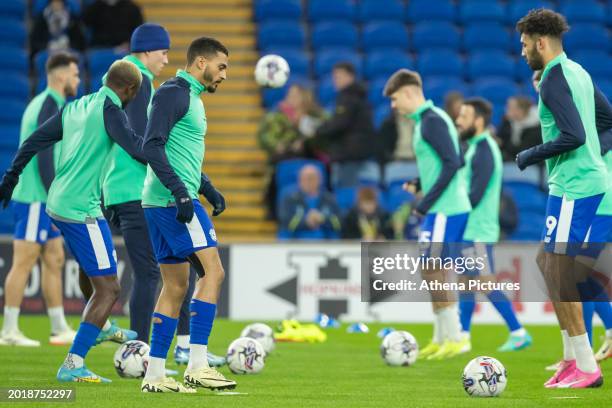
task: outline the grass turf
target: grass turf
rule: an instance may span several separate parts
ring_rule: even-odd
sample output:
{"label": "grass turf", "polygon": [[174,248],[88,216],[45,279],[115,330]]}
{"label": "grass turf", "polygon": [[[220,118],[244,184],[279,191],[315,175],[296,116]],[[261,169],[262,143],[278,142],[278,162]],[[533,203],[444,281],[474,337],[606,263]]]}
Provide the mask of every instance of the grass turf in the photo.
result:
{"label": "grass turf", "polygon": [[[140,392],[140,380],[120,379],[113,370],[112,356],[118,345],[105,343],[92,349],[87,358],[87,366],[98,374],[113,379],[113,384],[60,384],[55,381],[55,374],[69,347],[48,346],[48,320],[42,316],[21,316],[20,326],[27,335],[41,341],[43,346],[39,348],[0,347],[0,387],[40,388],[69,386],[76,388],[76,403],[20,403],[19,406],[62,406],[95,408],[111,406],[184,407],[194,404],[209,407],[367,407],[407,406],[414,407],[521,407],[528,406],[599,407],[610,406],[612,399],[612,384],[599,389],[575,390],[545,390],[542,385],[549,375],[543,368],[558,359],[561,349],[558,329],[553,326],[528,326],[536,344],[527,350],[513,353],[496,353],[496,349],[505,339],[508,331],[502,326],[475,326],[472,333],[473,349],[471,353],[440,362],[418,361],[413,367],[388,367],[383,363],[378,350],[380,342],[375,333],[384,325],[372,323],[368,334],[347,334],[345,325],[339,329],[329,329],[327,342],[320,344],[277,343],[276,350],[269,356],[262,374],[250,376],[235,376],[224,367],[221,372],[238,380],[237,395],[220,395],[200,389],[196,395],[144,394]],[[490,399],[469,398],[462,388],[461,379],[462,369],[469,360],[477,355],[491,355],[502,361],[508,372],[508,386],[501,397]],[[238,336],[246,322],[217,320],[209,350],[222,354],[230,341]],[[394,324],[394,328],[411,331],[423,347],[432,332],[429,325]],[[612,367],[612,361],[606,361],[601,368],[609,373]],[[598,327],[594,336],[599,346],[599,336],[604,333]],[[177,368],[170,354],[168,368]],[[73,328],[78,326],[77,320],[72,319]],[[119,319],[122,325],[127,326],[126,319]]]}

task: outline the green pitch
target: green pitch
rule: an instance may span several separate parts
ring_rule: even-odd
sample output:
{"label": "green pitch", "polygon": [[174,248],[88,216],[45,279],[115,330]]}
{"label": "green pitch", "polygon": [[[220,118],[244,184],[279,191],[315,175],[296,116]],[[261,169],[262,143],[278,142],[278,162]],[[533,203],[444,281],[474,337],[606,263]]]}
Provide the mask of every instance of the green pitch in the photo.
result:
{"label": "green pitch", "polygon": [[[200,389],[196,395],[142,394],[139,389],[140,381],[119,378],[114,371],[112,357],[118,345],[108,342],[92,349],[87,359],[88,366],[97,373],[113,380],[113,384],[75,384],[77,402],[64,404],[22,403],[17,406],[84,407],[191,407],[361,407],[523,407],[527,406],[600,407],[609,406],[612,396],[612,361],[604,362],[603,368],[608,382],[603,388],[591,390],[545,390],[542,385],[550,374],[543,369],[560,357],[560,336],[556,327],[534,326],[528,328],[534,338],[535,345],[527,350],[509,354],[498,353],[494,351],[505,339],[508,331],[502,326],[475,326],[473,330],[473,352],[442,362],[419,361],[413,367],[387,367],[379,355],[380,340],[375,334],[383,325],[372,323],[369,334],[346,334],[345,327],[327,330],[329,340],[322,344],[301,344],[277,343],[276,350],[269,356],[262,374],[250,376],[234,376],[224,367],[222,372],[238,380],[237,395],[220,395]],[[0,347],[0,387],[61,387],[54,376],[69,347],[45,346],[35,349]],[[499,359],[508,370],[508,386],[501,397],[493,399],[469,398],[462,389],[461,380],[462,369],[469,360],[477,355],[490,355]],[[231,340],[237,337],[246,322],[215,321],[210,347],[211,351],[222,354]],[[46,317],[22,316],[20,326],[25,333],[45,344],[48,340],[48,322]],[[396,324],[391,326],[409,331],[414,334],[422,347],[428,340],[432,330],[428,325]],[[595,333],[597,347],[603,331],[598,327]],[[172,360],[167,368],[177,368]],[[75,318],[71,323],[76,328],[78,324]],[[120,323],[125,326],[127,322],[123,318]]]}

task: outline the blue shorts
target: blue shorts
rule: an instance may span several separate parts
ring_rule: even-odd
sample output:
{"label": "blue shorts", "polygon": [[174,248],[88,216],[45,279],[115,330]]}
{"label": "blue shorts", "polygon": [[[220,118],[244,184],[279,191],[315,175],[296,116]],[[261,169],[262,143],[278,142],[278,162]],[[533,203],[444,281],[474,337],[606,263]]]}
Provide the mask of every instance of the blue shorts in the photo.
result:
{"label": "blue shorts", "polygon": [[549,195],[546,212],[545,227],[542,234],[542,239],[545,252],[573,256],[577,255],[586,239],[589,229],[593,223],[597,209],[604,195],[602,194],[597,195],[574,200],[566,200],[565,196],[561,197]]}
{"label": "blue shorts", "polygon": [[116,252],[113,245],[111,233],[106,220],[102,219],[98,219],[90,223],[67,222],[54,219],[52,221],[61,231],[64,237],[65,242],[80,266],[88,276],[93,277],[97,276],[112,275],[117,273],[117,265]]}
{"label": "blue shorts", "polygon": [[441,213],[435,213],[427,214],[423,220],[420,227],[419,240],[418,240],[422,255],[428,257],[440,257],[444,258],[461,256],[461,251],[463,243],[463,237],[469,214],[467,212],[451,216],[447,216]]}
{"label": "blue shorts", "polygon": [[201,249],[217,246],[216,234],[211,220],[199,201],[194,200],[194,216],[190,223],[181,223],[176,220],[177,211],[176,207],[149,207],[144,209],[150,236],[157,260],[161,264],[173,264],[187,262],[189,256]]}
{"label": "blue shorts", "polygon": [[587,235],[585,242],[578,254],[578,255],[585,256],[595,259],[597,259],[605,247],[607,243],[612,242],[612,215],[596,215]]}
{"label": "blue shorts", "polygon": [[[463,245],[462,256],[464,259],[465,271],[463,274],[467,276],[483,276],[495,274],[494,263],[494,251],[493,253],[494,245],[492,244],[469,241],[465,241]],[[465,263],[467,259],[472,259],[469,264]],[[455,270],[459,273],[456,266]],[[471,267],[473,263],[474,267]]]}
{"label": "blue shorts", "polygon": [[15,230],[14,235],[14,239],[19,240],[23,240],[36,243],[43,245],[47,241],[61,236],[59,229],[53,225],[50,218],[46,212],[46,204],[41,202],[26,203],[14,201],[12,203],[14,212]]}

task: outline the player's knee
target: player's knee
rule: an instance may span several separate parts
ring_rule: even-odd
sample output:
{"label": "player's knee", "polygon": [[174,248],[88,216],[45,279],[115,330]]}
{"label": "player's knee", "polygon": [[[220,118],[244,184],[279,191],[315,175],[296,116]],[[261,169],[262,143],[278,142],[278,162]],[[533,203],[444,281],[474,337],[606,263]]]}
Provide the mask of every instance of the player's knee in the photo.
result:
{"label": "player's knee", "polygon": [[55,271],[60,271],[62,266],[65,261],[65,256],[63,251],[54,251],[52,252],[45,252],[43,256],[43,261],[47,267]]}

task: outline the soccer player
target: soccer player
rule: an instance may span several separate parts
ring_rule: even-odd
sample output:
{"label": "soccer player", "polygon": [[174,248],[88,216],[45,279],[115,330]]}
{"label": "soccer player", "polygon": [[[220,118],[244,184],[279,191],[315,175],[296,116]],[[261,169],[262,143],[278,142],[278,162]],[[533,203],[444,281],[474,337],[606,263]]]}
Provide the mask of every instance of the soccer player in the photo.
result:
{"label": "soccer player", "polygon": [[35,154],[61,141],[62,145],[57,162],[57,172],[49,190],[46,210],[53,222],[60,230],[71,252],[90,278],[94,291],[84,310],[83,318],[71,348],[63,364],[58,371],[57,378],[60,382],[84,382],[99,383],[111,381],[95,374],[86,368],[84,360],[89,350],[93,345],[119,294],[120,288],[117,278],[116,257],[108,225],[102,216],[100,207],[101,177],[114,143],[118,143],[134,157],[144,161],[137,148],[142,139],[134,134],[122,109],[135,95],[141,83],[141,73],[135,65],[127,61],[115,61],[108,72],[105,85],[100,90],[68,104],[57,114],[53,116],[34,132],[22,145],[0,184],[0,204],[6,206],[24,168]]}
{"label": "soccer player", "polygon": [[574,258],[582,245],[592,224],[598,207],[609,184],[607,170],[601,154],[596,123],[594,86],[589,75],[580,65],[569,59],[563,51],[561,36],[569,29],[564,16],[547,9],[539,9],[531,11],[517,23],[517,31],[521,34],[522,54],[533,71],[543,69],[539,87],[539,108],[543,143],[519,153],[516,159],[518,167],[522,169],[545,160],[548,173],[549,193],[545,226],[542,237],[543,247],[538,255],[538,263],[547,282],[562,333],[564,353],[564,359],[558,370],[544,385],[548,388],[576,388],[599,387],[603,382],[601,371],[594,357],[585,328],[581,303],[572,296],[571,279],[575,268]]}
{"label": "soccer player", "polygon": [[[5,281],[5,299],[3,328],[0,334],[0,345],[39,346],[40,342],[26,337],[18,328],[18,318],[25,287],[32,269],[38,260],[42,260],[42,291],[51,324],[51,334],[49,342],[55,345],[71,344],[75,333],[68,325],[64,315],[62,289],[62,270],[64,262],[63,242],[58,229],[53,225],[45,211],[47,193],[54,176],[54,163],[59,151],[57,146],[41,152],[25,167],[22,177],[13,194],[13,204],[16,225],[13,245],[14,251],[12,265]],[[65,53],[58,53],[49,57],[46,63],[47,88],[33,99],[26,108],[21,122],[20,143],[23,144],[37,128],[61,109],[67,97],[75,96],[80,82],[78,60],[75,56]]]}
{"label": "soccer player", "polygon": [[[463,175],[459,174],[463,163],[456,128],[448,115],[424,97],[420,74],[402,68],[390,77],[384,88],[384,95],[390,98],[392,108],[414,120],[413,146],[417,159],[417,165],[420,177],[419,183],[425,196],[416,208],[416,213],[424,218],[421,224],[419,242],[425,246],[430,246],[427,256],[442,258],[455,255],[461,244],[469,212],[471,208]],[[431,359],[443,359],[461,353],[468,345],[467,340],[462,337],[460,328],[456,302],[445,293],[441,299],[432,293],[432,302],[435,315],[434,326],[434,335],[431,343],[421,351],[420,357]],[[429,267],[422,270],[424,280],[444,282],[446,271]]]}
{"label": "soccer player", "polygon": [[198,190],[202,184],[201,173],[204,156],[204,141],[207,125],[204,108],[200,95],[204,92],[214,93],[221,82],[226,79],[229,52],[220,42],[212,38],[202,37],[194,40],[188,48],[186,68],[177,72],[177,76],[165,82],[154,95],[143,148],[148,165],[144,186],[142,201],[151,239],[160,267],[163,285],[154,313],[149,365],[141,387],[142,392],[186,392],[193,391],[165,375],[165,360],[176,329],[180,306],[187,288],[190,262],[200,274],[191,303],[190,338],[190,354],[188,366],[184,373],[185,384],[189,387],[201,387],[213,389],[232,389],[237,384],[209,366],[207,359],[207,346],[215,315],[221,285],[224,279],[224,271],[218,254],[216,234],[211,221],[198,200]]}
{"label": "soccer player", "polygon": [[[456,121],[461,140],[467,143],[467,149],[465,153],[465,173],[472,210],[469,216],[464,236],[465,244],[464,253],[474,258],[479,257],[488,261],[484,271],[473,270],[463,276],[494,281],[493,246],[499,239],[499,211],[502,182],[503,163],[499,147],[488,130],[492,113],[491,103],[481,98],[472,98],[464,101]],[[494,290],[485,294],[501,315],[510,331],[510,337],[497,351],[511,351],[524,349],[532,343],[532,338],[518,321],[510,301],[502,291]],[[459,311],[463,333],[469,340],[471,321],[475,306],[475,293],[471,291],[460,293]]]}

